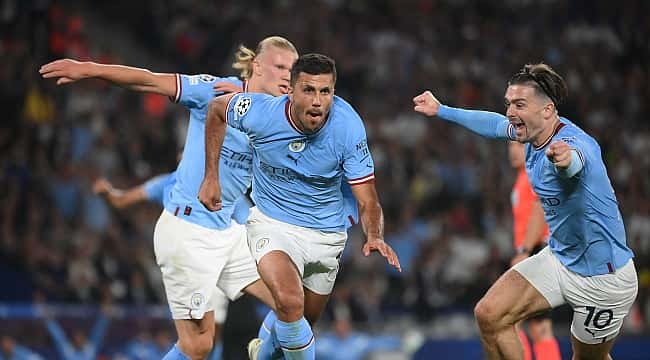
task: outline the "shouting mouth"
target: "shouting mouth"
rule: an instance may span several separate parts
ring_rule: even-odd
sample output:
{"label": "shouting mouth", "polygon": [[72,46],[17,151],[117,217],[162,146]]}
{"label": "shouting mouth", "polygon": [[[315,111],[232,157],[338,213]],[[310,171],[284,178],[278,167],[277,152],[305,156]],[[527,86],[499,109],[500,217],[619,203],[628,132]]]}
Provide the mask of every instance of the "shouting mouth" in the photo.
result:
{"label": "shouting mouth", "polygon": [[310,110],[308,111],[307,112],[307,116],[311,119],[315,120],[321,117],[322,117],[322,112],[317,110]]}
{"label": "shouting mouth", "polygon": [[523,131],[525,128],[525,123],[521,121],[511,121],[510,123],[514,128],[517,131]]}

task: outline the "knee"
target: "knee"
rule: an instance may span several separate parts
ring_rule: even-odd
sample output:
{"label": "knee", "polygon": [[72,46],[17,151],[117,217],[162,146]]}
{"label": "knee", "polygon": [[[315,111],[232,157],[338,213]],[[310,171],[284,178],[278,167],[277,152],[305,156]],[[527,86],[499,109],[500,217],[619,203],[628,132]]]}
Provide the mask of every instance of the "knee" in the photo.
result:
{"label": "knee", "polygon": [[194,336],[188,339],[179,339],[179,344],[184,353],[191,359],[204,359],[208,356],[212,349],[214,342],[213,338],[207,334],[201,334],[198,336]]}
{"label": "knee", "polygon": [[489,299],[483,298],[477,304],[474,309],[474,315],[481,330],[484,331],[492,330],[500,328],[504,324],[502,324],[504,317],[497,304]]}
{"label": "knee", "polygon": [[304,297],[300,291],[291,291],[284,290],[276,292],[275,298],[277,309],[278,318],[288,319],[292,321],[296,320],[303,316],[304,312]]}

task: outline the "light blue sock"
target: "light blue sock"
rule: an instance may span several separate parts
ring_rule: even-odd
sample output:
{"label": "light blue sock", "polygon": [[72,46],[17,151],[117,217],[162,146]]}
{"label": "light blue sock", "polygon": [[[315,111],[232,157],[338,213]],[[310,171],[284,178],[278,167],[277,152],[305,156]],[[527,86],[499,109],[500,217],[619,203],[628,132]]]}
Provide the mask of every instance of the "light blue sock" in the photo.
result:
{"label": "light blue sock", "polygon": [[278,341],[275,328],[273,327],[269,336],[267,334],[267,338],[263,340],[262,344],[258,353],[258,360],[272,360],[283,359],[283,353],[281,349],[280,343]]}
{"label": "light blue sock", "polygon": [[190,357],[185,354],[178,348],[177,344],[174,344],[174,345],[170,350],[163,358],[162,360],[191,360]]}
{"label": "light blue sock", "polygon": [[217,342],[219,343],[215,343],[212,350],[206,359],[207,360],[221,360],[222,358],[223,345],[222,342]]}
{"label": "light blue sock", "polygon": [[274,324],[277,319],[277,316],[273,310],[270,310],[265,317],[262,323],[258,332],[258,338],[264,341],[268,338],[272,331],[274,331]]}
{"label": "light blue sock", "polygon": [[258,336],[263,341],[257,357],[258,360],[269,360],[282,359],[283,357],[282,351],[276,335],[275,326],[275,321],[277,320],[277,316],[271,309],[267,314],[259,329]]}
{"label": "light blue sock", "polygon": [[315,360],[315,343],[313,333],[311,327],[304,317],[300,319],[293,322],[287,323],[280,320],[276,320],[275,327],[277,338],[280,344],[286,360]]}

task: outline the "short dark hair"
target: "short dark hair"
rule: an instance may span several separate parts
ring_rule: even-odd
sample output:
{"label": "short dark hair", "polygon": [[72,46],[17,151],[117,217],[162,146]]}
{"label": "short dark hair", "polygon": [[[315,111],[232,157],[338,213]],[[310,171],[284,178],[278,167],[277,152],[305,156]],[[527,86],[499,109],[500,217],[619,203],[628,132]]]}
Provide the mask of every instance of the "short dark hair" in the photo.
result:
{"label": "short dark hair", "polygon": [[536,64],[526,64],[519,72],[512,76],[507,85],[527,84],[531,86],[540,94],[546,95],[554,104],[556,108],[565,101],[568,95],[568,88],[564,79],[553,70],[549,65],[542,63]]}
{"label": "short dark hair", "polygon": [[325,55],[315,53],[311,53],[300,56],[294,63],[291,72],[291,81],[290,79],[291,86],[294,86],[297,79],[300,73],[304,73],[312,75],[327,74],[332,74],[334,82],[335,84],[337,76],[335,62],[336,61]]}

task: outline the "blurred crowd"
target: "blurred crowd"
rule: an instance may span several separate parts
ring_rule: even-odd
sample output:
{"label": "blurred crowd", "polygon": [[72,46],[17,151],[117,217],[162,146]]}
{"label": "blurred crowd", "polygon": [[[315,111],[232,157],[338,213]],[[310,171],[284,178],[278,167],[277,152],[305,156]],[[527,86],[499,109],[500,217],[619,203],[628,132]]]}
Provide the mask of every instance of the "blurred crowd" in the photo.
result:
{"label": "blurred crowd", "polygon": [[[640,284],[628,331],[650,330],[650,130],[646,117],[650,110],[650,5],[644,1],[540,1],[400,0],[240,1],[109,1],[84,7],[81,1],[1,1],[0,17],[0,106],[5,114],[0,133],[0,277],[12,290],[0,292],[0,301],[142,304],[165,304],[164,293],[152,249],[152,231],[161,209],[149,204],[117,213],[91,192],[92,181],[101,175],[124,188],[174,168],[177,151],[183,146],[188,113],[161,96],[135,94],[99,81],[85,81],[62,88],[39,77],[39,66],[60,57],[119,63],[135,58],[129,48],[148,55],[148,63],[127,63],[157,71],[236,75],[230,67],[237,44],[254,47],[259,40],[274,33],[289,38],[301,53],[320,52],[335,58],[339,72],[336,92],[354,105],[364,119],[376,167],[377,185],[386,218],[386,237],[401,258],[403,273],[391,271],[380,257],[362,257],[360,228],[353,229],[328,314],[332,318],[345,317],[369,329],[392,317],[409,317],[425,322],[450,311],[470,309],[490,285],[508,266],[512,250],[510,191],[516,172],[508,166],[505,142],[485,140],[455,126],[417,115],[412,109],[412,97],[429,88],[443,104],[502,112],[506,80],[526,63],[544,61],[556,69],[568,81],[570,96],[559,112],[581,126],[599,141],[626,225],[628,242],[635,252]],[[122,40],[132,46],[110,47],[92,37],[125,36]],[[123,31],[109,34],[94,19],[100,19]]]}

